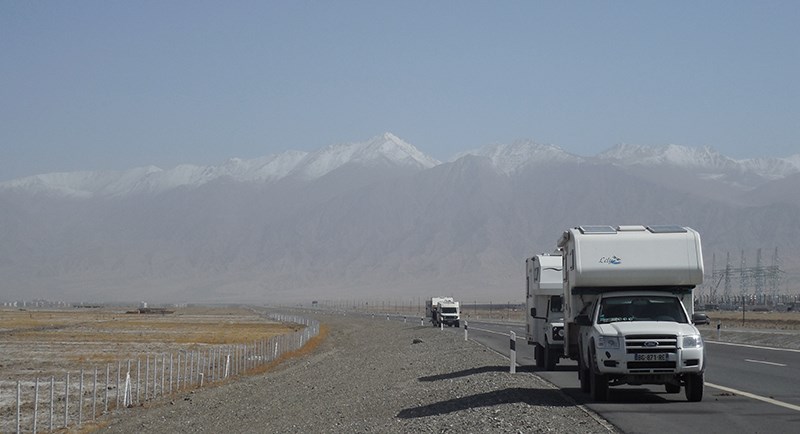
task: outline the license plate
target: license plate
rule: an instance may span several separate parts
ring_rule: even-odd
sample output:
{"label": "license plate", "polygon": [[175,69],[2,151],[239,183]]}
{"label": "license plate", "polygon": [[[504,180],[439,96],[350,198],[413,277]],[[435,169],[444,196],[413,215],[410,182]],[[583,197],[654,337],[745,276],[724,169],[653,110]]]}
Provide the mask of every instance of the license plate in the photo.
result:
{"label": "license plate", "polygon": [[634,356],[634,360],[639,361],[667,361],[667,353],[636,353]]}

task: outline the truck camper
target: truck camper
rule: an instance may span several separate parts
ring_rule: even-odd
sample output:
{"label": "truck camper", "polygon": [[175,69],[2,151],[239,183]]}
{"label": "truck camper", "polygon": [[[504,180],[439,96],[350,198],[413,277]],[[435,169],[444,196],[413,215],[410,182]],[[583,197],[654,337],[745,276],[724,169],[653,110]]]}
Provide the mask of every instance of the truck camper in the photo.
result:
{"label": "truck camper", "polygon": [[565,356],[578,360],[578,374],[582,391],[589,392],[594,400],[603,401],[608,398],[609,386],[654,384],[663,385],[667,393],[678,393],[683,386],[688,401],[701,401],[703,396],[705,363],[704,344],[699,332],[692,322],[694,288],[703,282],[703,265],[700,236],[694,229],[680,226],[582,226],[566,230],[557,243],[563,255],[565,335],[564,346]]}
{"label": "truck camper", "polygon": [[526,328],[527,343],[534,346],[534,356],[537,367],[553,370],[564,352],[563,295],[562,258],[558,251],[553,254],[540,254],[526,259]]}

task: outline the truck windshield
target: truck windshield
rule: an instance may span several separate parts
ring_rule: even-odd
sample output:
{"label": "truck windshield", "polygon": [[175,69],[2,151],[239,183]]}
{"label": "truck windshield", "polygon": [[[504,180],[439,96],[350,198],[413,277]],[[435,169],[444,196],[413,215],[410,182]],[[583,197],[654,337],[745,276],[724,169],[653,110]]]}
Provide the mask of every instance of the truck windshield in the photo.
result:
{"label": "truck windshield", "polygon": [[604,298],[601,302],[597,323],[602,324],[629,321],[667,321],[683,323],[688,322],[679,300],[675,297],[661,296],[637,296]]}
{"label": "truck windshield", "polygon": [[442,307],[442,313],[454,314],[457,313],[457,308],[453,307]]}

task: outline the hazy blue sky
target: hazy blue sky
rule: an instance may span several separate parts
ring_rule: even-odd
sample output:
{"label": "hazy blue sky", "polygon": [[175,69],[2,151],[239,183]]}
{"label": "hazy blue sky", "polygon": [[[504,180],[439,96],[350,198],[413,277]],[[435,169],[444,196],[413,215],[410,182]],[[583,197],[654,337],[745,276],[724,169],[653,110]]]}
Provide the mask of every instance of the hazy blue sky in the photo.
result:
{"label": "hazy blue sky", "polygon": [[546,1],[119,1],[0,1],[0,180],[53,171],[120,169],[153,164],[167,169],[180,163],[217,164],[230,157],[252,158],[291,149],[314,150],[333,143],[363,141],[389,130],[439,160],[490,143],[508,143],[523,137],[554,144],[579,155],[594,155],[618,143],[708,145],[733,158],[800,154],[800,1]]}

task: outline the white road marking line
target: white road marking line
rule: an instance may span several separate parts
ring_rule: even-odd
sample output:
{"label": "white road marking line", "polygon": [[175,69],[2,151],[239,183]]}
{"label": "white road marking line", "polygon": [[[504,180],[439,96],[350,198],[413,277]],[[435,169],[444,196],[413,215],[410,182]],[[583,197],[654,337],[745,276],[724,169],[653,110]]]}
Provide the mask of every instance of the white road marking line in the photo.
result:
{"label": "white road marking line", "polygon": [[775,405],[796,411],[800,411],[800,406],[779,401],[772,398],[765,397],[747,392],[742,391],[735,389],[711,383],[705,382],[705,385],[714,388],[739,395],[758,400]]}
{"label": "white road marking line", "polygon": [[704,342],[709,343],[723,345],[735,346],[767,350],[780,351],[795,352],[800,353],[800,350],[797,349],[781,348],[770,347],[742,344],[725,342],[709,340],[704,340]]}
{"label": "white road marking line", "polygon": [[758,363],[776,366],[782,367],[786,367],[788,365],[779,363],[766,361],[747,359],[745,359],[745,361],[754,363]]}
{"label": "white road marking line", "polygon": [[[510,337],[510,333],[506,333],[480,328],[475,327],[471,327],[470,330],[476,330],[499,335],[506,336]],[[516,340],[523,340],[522,336],[517,336]]]}

